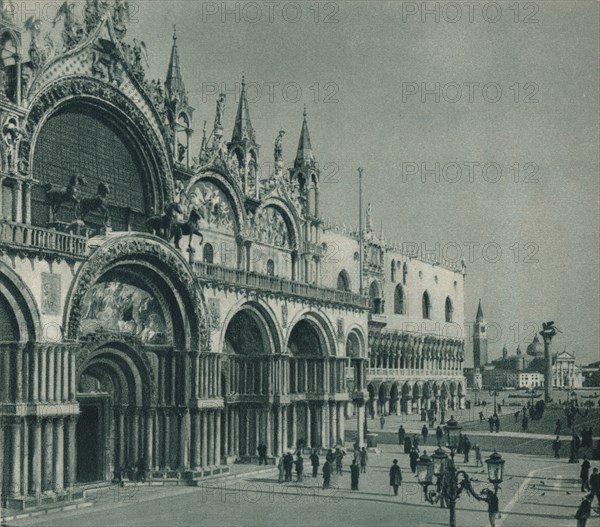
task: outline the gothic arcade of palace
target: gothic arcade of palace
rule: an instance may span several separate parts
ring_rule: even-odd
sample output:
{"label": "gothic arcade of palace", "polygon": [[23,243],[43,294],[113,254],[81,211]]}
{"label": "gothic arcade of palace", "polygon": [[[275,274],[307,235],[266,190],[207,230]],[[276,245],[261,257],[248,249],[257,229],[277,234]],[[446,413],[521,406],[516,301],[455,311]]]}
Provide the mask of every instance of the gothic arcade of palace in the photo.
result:
{"label": "gothic arcade of palace", "polygon": [[[443,332],[448,325],[463,326],[464,269],[405,255],[372,231],[369,209],[361,252],[357,234],[323,222],[319,209],[319,171],[310,140],[306,113],[298,124],[300,139],[289,169],[284,170],[282,133],[275,143],[275,169],[269,179],[258,180],[259,152],[243,88],[232,130],[225,140],[225,97],[219,97],[213,131],[205,134],[198,156],[189,151],[193,111],[181,76],[176,35],[165,81],[147,80],[140,44],[128,41],[122,13],[95,11],[91,1],[80,23],[72,12],[64,13],[63,42],[53,47],[41,34],[41,22],[32,20],[23,28],[6,16],[1,21],[2,68],[0,72],[0,416],[0,469],[3,500],[17,500],[66,492],[78,483],[112,479],[116,468],[130,466],[143,457],[151,470],[203,471],[255,456],[258,443],[266,444],[270,458],[303,441],[309,446],[330,447],[343,440],[346,421],[351,419],[362,443],[365,411],[409,412],[464,404],[463,339],[455,332]],[[359,294],[361,260],[365,294]],[[30,49],[21,49],[26,35]]]}

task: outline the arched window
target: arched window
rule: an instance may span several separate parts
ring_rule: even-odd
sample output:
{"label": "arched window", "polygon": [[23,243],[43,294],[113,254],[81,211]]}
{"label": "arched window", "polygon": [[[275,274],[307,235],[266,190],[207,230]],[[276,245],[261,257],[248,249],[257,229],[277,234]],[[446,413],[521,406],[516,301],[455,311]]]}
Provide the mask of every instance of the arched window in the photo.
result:
{"label": "arched window", "polygon": [[270,276],[274,276],[275,274],[275,265],[273,260],[271,259],[270,258],[267,262],[267,274]]}
{"label": "arched window", "polygon": [[213,264],[214,260],[214,250],[212,245],[207,243],[204,247],[203,250],[203,259],[204,263]]}
{"label": "arched window", "polygon": [[392,259],[391,266],[391,281],[394,282],[396,281],[396,262],[393,260]]}
{"label": "arched window", "polygon": [[450,297],[447,297],[445,303],[445,321],[448,322],[452,322],[453,320],[453,306]]}
{"label": "arched window", "polygon": [[369,290],[369,294],[371,303],[371,312],[374,314],[383,314],[383,305],[381,295],[376,281],[371,283]]}
{"label": "arched window", "polygon": [[404,263],[403,266],[403,285],[406,285],[407,282],[408,268],[406,263]]}
{"label": "arched window", "polygon": [[345,270],[342,270],[339,274],[337,280],[337,289],[341,291],[350,291],[351,289],[350,284],[350,280],[348,274]]}
{"label": "arched window", "polygon": [[406,313],[405,309],[406,309],[405,305],[404,290],[402,285],[398,284],[395,290],[394,299],[394,313],[397,314],[403,315]]}
{"label": "arched window", "polygon": [[426,290],[423,294],[422,301],[422,315],[423,319],[430,319],[431,317],[431,308],[429,295],[427,291]]}

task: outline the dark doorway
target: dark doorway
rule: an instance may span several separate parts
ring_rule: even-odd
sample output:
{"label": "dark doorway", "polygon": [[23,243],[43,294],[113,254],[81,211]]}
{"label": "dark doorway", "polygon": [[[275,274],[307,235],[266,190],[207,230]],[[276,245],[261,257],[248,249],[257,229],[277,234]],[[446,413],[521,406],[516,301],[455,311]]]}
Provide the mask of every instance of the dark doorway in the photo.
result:
{"label": "dark doorway", "polygon": [[77,481],[81,483],[101,480],[100,459],[99,428],[100,412],[100,408],[99,404],[90,404],[80,403],[80,415],[77,423],[76,434],[77,458]]}

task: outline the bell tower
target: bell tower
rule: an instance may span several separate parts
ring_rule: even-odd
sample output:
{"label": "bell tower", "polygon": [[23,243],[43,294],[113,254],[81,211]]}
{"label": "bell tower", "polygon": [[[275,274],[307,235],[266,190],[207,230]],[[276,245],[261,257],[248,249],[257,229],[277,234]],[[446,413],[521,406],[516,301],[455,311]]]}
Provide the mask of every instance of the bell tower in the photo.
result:
{"label": "bell tower", "polygon": [[473,344],[474,368],[480,368],[488,363],[488,343],[486,331],[486,326],[481,305],[481,301],[480,299],[475,322],[473,329]]}

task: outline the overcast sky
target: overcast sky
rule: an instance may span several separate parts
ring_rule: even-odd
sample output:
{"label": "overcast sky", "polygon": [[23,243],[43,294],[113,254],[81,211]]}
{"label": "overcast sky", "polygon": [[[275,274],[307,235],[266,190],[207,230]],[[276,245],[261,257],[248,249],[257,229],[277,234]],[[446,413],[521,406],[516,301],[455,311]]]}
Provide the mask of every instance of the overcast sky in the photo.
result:
{"label": "overcast sky", "polygon": [[[563,332],[555,338],[555,350],[574,351],[580,364],[600,360],[599,229],[599,3],[567,1],[481,3],[469,8],[468,3],[426,2],[435,12],[425,15],[423,2],[208,2],[171,0],[131,2],[134,21],[127,36],[142,39],[148,47],[151,77],[165,77],[172,39],[172,26],[176,23],[183,76],[195,109],[196,155],[204,119],[212,126],[217,92],[234,90],[244,73],[249,84],[252,121],[261,145],[261,162],[272,163],[274,138],[282,127],[286,132],[283,156],[292,162],[306,103],[313,149],[324,173],[321,193],[322,213],[350,224],[357,224],[357,166],[365,168],[365,199],[373,203],[375,226],[383,222],[386,238],[425,245],[455,259],[459,247],[467,264],[465,319],[474,320],[479,297],[487,320],[492,323],[490,357],[498,357],[505,342],[511,353],[519,342],[524,348],[534,336],[533,324],[553,319]],[[230,134],[235,115],[237,96],[229,93],[225,119]]]}

